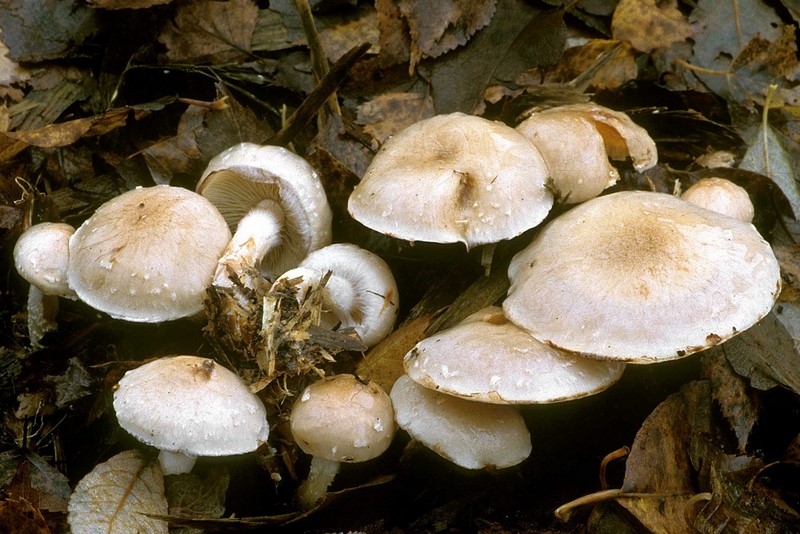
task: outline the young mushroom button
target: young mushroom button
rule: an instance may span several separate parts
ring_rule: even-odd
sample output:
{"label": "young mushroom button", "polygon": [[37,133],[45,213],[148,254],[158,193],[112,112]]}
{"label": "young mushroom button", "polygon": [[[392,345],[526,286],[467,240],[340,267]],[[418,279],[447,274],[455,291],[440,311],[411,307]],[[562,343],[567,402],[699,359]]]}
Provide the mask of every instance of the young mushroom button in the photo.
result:
{"label": "young mushroom button", "polygon": [[701,179],[690,187],[682,194],[681,198],[694,204],[748,223],[752,222],[754,217],[754,207],[747,191],[729,180],[722,178],[711,177]]}
{"label": "young mushroom button", "polygon": [[281,147],[242,143],[233,146],[214,157],[209,163],[195,190],[216,205],[235,234],[219,261],[214,280],[214,287],[230,287],[232,275],[238,277],[244,287],[255,288],[262,272],[271,279],[294,267],[310,252],[331,243],[332,213],[317,173],[304,159]]}
{"label": "young mushroom button", "polygon": [[305,389],[293,406],[290,415],[290,425],[292,434],[299,447],[312,457],[308,477],[298,490],[298,500],[304,508],[311,508],[322,499],[338,471],[341,462],[362,462],[378,457],[389,447],[395,432],[395,420],[392,405],[388,395],[376,384],[372,382],[365,384],[352,375],[344,374],[325,378],[312,384]]}
{"label": "young mushroom button", "polygon": [[320,325],[331,328],[340,322],[342,327],[354,328],[363,343],[369,347],[375,345],[392,331],[398,311],[398,289],[393,275],[388,265],[376,255],[353,244],[333,244],[310,253],[297,268],[288,270],[279,279],[301,278],[301,287],[317,286],[327,271],[331,273],[323,290],[322,300],[323,312]]}
{"label": "young mushroom button", "polygon": [[127,372],[119,382],[114,395],[113,404],[120,426],[137,439],[160,450],[159,458],[165,475],[190,472],[198,456],[225,456],[242,454],[253,451],[268,440],[269,430],[264,406],[237,375],[209,359],[185,355],[158,359]]}
{"label": "young mushroom button", "polygon": [[595,358],[647,363],[684,357],[722,342],[751,327],[770,311],[780,291],[780,268],[770,246],[752,225],[708,210],[668,194],[632,191],[611,194],[586,201],[547,224],[527,247],[513,257],[508,270],[511,286],[502,307],[507,318],[538,339],[557,348]]}
{"label": "young mushroom button", "polygon": [[70,238],[68,278],[69,285],[85,303],[116,318],[136,322],[161,322],[195,315],[203,310],[203,301],[219,257],[230,238],[228,227],[217,210],[204,197],[183,188],[161,185],[147,188],[137,188],[120,195],[103,204]]}
{"label": "young mushroom button", "polygon": [[348,210],[357,221],[374,230],[403,240],[439,243],[464,243],[468,248],[495,243],[512,238],[539,224],[552,208],[553,197],[545,185],[549,178],[549,170],[537,148],[520,133],[503,124],[474,116],[452,113],[423,120],[407,128],[385,142],[373,159],[360,183],[356,186],[348,201]]}

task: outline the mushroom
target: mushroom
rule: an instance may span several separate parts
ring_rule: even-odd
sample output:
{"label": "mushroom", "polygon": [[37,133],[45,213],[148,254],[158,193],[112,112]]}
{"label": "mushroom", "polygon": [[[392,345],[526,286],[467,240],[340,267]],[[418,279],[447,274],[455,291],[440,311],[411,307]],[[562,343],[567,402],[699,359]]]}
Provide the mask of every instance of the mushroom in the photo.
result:
{"label": "mushroom", "polygon": [[137,322],[160,322],[191,316],[202,311],[206,288],[210,285],[217,261],[230,238],[228,227],[217,210],[204,197],[183,188],[161,185],[131,190],[108,201],[77,229],[69,241],[69,263],[67,281],[82,301],[114,318]]}
{"label": "mushroom", "polygon": [[701,179],[687,189],[680,197],[685,200],[702,207],[742,221],[748,223],[752,222],[754,217],[754,207],[747,191],[731,181],[723,178],[713,177]]}
{"label": "mushroom", "polygon": [[210,359],[185,355],[157,359],[125,373],[114,392],[113,404],[120,426],[140,441],[160,449],[159,459],[165,475],[190,472],[198,456],[225,456],[242,454],[253,451],[268,440],[269,430],[264,406],[237,375]]}
{"label": "mushroom", "polygon": [[[310,253],[297,267],[286,272],[279,279],[301,278],[300,287],[317,286],[327,271],[331,273],[323,289],[322,300],[323,314],[320,322],[322,326],[332,329],[337,325],[353,328],[367,347],[373,346],[390,333],[394,325],[398,311],[398,291],[394,277],[388,265],[378,256],[353,244],[332,244]],[[297,291],[301,298],[304,292]]]}
{"label": "mushroom", "polygon": [[398,425],[407,432],[409,436],[455,464],[468,469],[501,469],[519,464],[529,456],[532,450],[530,435],[520,414],[514,406],[476,402],[440,393],[417,384],[407,375],[403,375],[395,382],[390,394]]}
{"label": "mushroom", "polygon": [[594,198],[570,210],[545,226],[528,246],[513,258],[508,270],[511,286],[502,307],[507,318],[549,345],[594,358],[646,363],[680,358],[723,342],[753,325],[770,311],[780,290],[780,268],[770,246],[750,224],[707,210],[668,194],[630,191]]}
{"label": "mushroom", "polygon": [[214,287],[231,287],[231,276],[238,277],[244,287],[255,288],[263,271],[271,279],[296,266],[308,253],[330,243],[331,237],[332,214],[317,172],[301,157],[281,147],[275,146],[262,146],[251,143],[241,143],[231,147],[211,159],[195,189],[216,206],[235,233],[219,262],[214,279]]}
{"label": "mushroom", "polygon": [[69,253],[69,240],[75,230],[72,226],[65,223],[44,222],[29,227],[16,242],[13,253],[15,267],[17,271],[30,285],[27,306],[27,319],[29,336],[32,348],[41,347],[41,340],[46,333],[56,330],[55,316],[58,309],[58,297],[75,299],[76,295],[67,282],[67,273]]}
{"label": "mushroom", "polygon": [[635,170],[641,171],[654,166],[657,161],[656,147],[646,130],[635,124],[627,115],[593,103],[579,103],[556,107],[533,113],[515,128],[533,142],[542,154],[551,172],[551,185],[560,201],[571,204],[582,202],[597,196],[605,189],[615,184],[619,178],[619,172],[609,163],[608,159],[623,160],[630,156]]}
{"label": "mushroom", "polygon": [[551,403],[580,398],[600,392],[615,383],[622,375],[626,364],[619,362],[603,362],[565,353],[536,340],[527,332],[507,320],[500,307],[490,306],[471,315],[454,327],[440,332],[419,342],[404,358],[404,368],[409,377],[421,385],[439,392],[481,402],[501,404],[520,404]]}
{"label": "mushroom", "polygon": [[341,462],[362,462],[376,458],[388,448],[393,438],[395,430],[394,412],[388,395],[375,382],[363,383],[353,375],[342,374],[324,378],[306,387],[291,409],[290,420],[291,432],[297,444],[303,451],[312,456],[308,477],[298,489],[298,499],[303,508],[311,508],[324,497],[328,487],[339,470]]}
{"label": "mushroom", "polygon": [[[419,121],[386,141],[371,162],[362,180],[355,188],[348,201],[348,210],[357,221],[374,230],[403,240],[439,243],[464,243],[468,249],[510,239],[539,224],[552,208],[553,199],[545,184],[549,178],[548,168],[538,150],[522,135],[504,124],[461,113],[452,113]],[[490,251],[484,259],[484,266],[491,263]]]}

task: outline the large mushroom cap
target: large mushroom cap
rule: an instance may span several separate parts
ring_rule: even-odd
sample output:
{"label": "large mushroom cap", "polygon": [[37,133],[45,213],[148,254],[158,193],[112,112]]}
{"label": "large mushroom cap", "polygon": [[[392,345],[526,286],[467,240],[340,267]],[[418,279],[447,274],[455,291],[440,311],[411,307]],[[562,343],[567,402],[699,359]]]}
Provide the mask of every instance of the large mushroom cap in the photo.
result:
{"label": "large mushroom cap", "polygon": [[396,427],[391,400],[381,387],[372,382],[365,384],[352,375],[343,374],[328,377],[313,383],[304,390],[292,408],[290,422],[292,434],[300,448],[310,455],[337,462],[360,462],[369,460],[382,454],[391,443]]}
{"label": "large mushroom cap", "polygon": [[549,403],[575,399],[600,392],[615,383],[622,376],[625,366],[622,362],[603,362],[565,353],[534,339],[529,333],[507,320],[499,307],[488,307],[469,316],[456,326],[438,333],[419,342],[406,356],[404,362],[406,373],[419,384],[447,394],[484,402],[503,404],[520,404]]}
{"label": "large mushroom cap", "polygon": [[202,311],[206,288],[210,285],[218,259],[231,237],[227,225],[213,205],[199,195],[183,188],[162,185],[148,188],[138,188],[118,196],[103,204],[70,238],[68,281],[81,300],[115,318],[139,322],[160,322],[190,316]]}
{"label": "large mushroom cap", "polygon": [[366,226],[382,233],[405,240],[441,243],[463,243],[471,247],[512,238],[533,227],[543,220],[553,205],[552,194],[544,187],[550,173],[537,149],[521,134],[503,124],[458,112],[423,120],[409,127],[387,141],[373,159],[362,180],[355,188],[348,202],[348,210],[353,217]]}
{"label": "large mushroom cap", "polygon": [[211,159],[195,190],[213,203],[222,214],[231,229],[235,229],[239,221],[252,209],[264,201],[272,201],[281,207],[284,222],[278,245],[270,250],[262,260],[262,268],[272,276],[276,276],[295,266],[310,252],[330,243],[332,213],[317,173],[303,158],[279,146],[264,146],[251,143],[241,143],[233,146]]}
{"label": "large mushroom cap", "polygon": [[780,290],[780,268],[769,245],[750,224],[727,217],[666,194],[631,191],[617,193],[587,201],[547,224],[529,246],[515,256],[509,266],[510,290],[502,307],[507,317],[543,342],[566,350],[602,359],[616,359],[644,363],[679,358],[715,345],[749,328],[769,312]]}
{"label": "large mushroom cap", "polygon": [[390,394],[395,410],[398,425],[413,438],[443,457],[462,467],[470,469],[503,468],[519,464],[530,455],[532,448],[530,436],[523,419],[514,406],[475,402],[437,392],[419,385],[406,375],[402,375],[395,383]]}
{"label": "large mushroom cap", "polygon": [[176,356],[157,359],[127,372],[119,382],[113,403],[120,426],[140,441],[164,451],[176,452],[192,456],[225,456],[252,452],[268,439],[269,429],[264,406],[236,374],[209,359],[192,356]]}

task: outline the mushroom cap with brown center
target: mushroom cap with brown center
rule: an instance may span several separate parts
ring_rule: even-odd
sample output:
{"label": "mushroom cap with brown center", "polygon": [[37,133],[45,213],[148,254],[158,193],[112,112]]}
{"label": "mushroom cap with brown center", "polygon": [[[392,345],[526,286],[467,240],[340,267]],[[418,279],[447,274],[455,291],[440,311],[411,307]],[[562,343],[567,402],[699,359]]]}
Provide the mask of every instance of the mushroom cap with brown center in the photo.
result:
{"label": "mushroom cap with brown center", "polygon": [[223,456],[241,454],[253,451],[268,439],[269,431],[265,409],[260,400],[235,373],[206,358],[182,355],[157,359],[125,373],[114,393],[114,407],[120,426],[140,441],[159,449],[191,456]]}
{"label": "mushroom cap with brown center", "polygon": [[632,191],[612,194],[587,201],[548,223],[530,244],[513,258],[509,268],[511,287],[502,308],[508,318],[540,340],[557,348],[596,358],[645,363],[679,358],[715,345],[749,328],[770,311],[780,290],[780,269],[771,248],[751,224],[727,217],[666,194]]}
{"label": "mushroom cap with brown center", "polygon": [[506,319],[501,308],[492,306],[483,309],[469,316],[456,326],[438,333],[421,341],[405,356],[404,363],[406,373],[419,384],[447,394],[488,403],[513,404],[551,403],[580,398],[600,392],[613,384],[622,376],[626,364],[619,362],[603,362],[565,353],[536,340],[527,332]]}
{"label": "mushroom cap with brown center", "polygon": [[348,201],[348,210],[355,219],[373,230],[404,240],[440,243],[464,243],[468,248],[512,238],[539,224],[551,209],[553,201],[552,194],[544,187],[550,174],[539,151],[521,134],[504,124],[460,113],[452,113],[423,120],[407,128],[388,140],[374,157],[362,180],[355,188]]}
{"label": "mushroom cap with brown center", "polygon": [[203,300],[220,256],[231,236],[226,224],[214,206],[201,196],[184,188],[161,185],[128,191],[108,201],[80,226],[70,239],[68,281],[70,286],[85,303],[118,319],[140,322],[161,322],[193,315],[203,310]]}

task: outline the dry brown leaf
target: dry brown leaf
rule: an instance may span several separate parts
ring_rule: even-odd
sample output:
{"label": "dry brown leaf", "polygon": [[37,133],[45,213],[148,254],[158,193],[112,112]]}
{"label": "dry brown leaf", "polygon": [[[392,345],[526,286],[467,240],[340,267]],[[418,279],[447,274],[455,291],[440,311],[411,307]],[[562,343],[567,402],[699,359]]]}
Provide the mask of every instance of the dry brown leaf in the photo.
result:
{"label": "dry brown leaf", "polygon": [[430,96],[418,93],[383,93],[372,98],[358,107],[356,123],[362,125],[365,132],[369,134],[378,144],[382,144],[386,139],[418,121],[434,115],[433,101]]}
{"label": "dry brown leaf", "polygon": [[36,509],[31,503],[24,499],[15,499],[9,498],[0,502],[0,532],[13,533],[42,534],[48,534],[51,532],[40,510]]}
{"label": "dry brown leaf", "polygon": [[164,26],[158,40],[167,47],[167,59],[172,62],[181,63],[206,63],[217,64],[239,60],[248,56],[258,16],[258,6],[252,0],[233,0],[226,2],[215,0],[199,0],[195,2],[181,4],[177,9],[174,20]]}
{"label": "dry brown leaf", "polygon": [[99,464],[78,483],[70,499],[68,521],[73,534],[94,534],[100,532],[137,532],[143,534],[167,534],[168,526],[165,521],[148,517],[148,515],[167,515],[168,506],[164,491],[164,483],[162,471],[158,463],[145,459],[139,451],[131,450],[117,454],[104,463]]}
{"label": "dry brown leaf", "polygon": [[782,285],[779,299],[784,302],[796,302],[800,301],[800,245],[793,243],[774,243],[772,247],[781,269],[781,275]]}
{"label": "dry brown leaf", "polygon": [[633,49],[628,42],[600,39],[592,39],[583,45],[566,49],[551,75],[552,80],[545,80],[556,82],[568,82],[579,76],[594,64],[598,57],[619,43],[620,47],[609,61],[601,67],[588,83],[588,86],[598,89],[611,89],[619,87],[624,83],[637,77],[638,72]]}
{"label": "dry brown leaf", "polygon": [[380,65],[386,67],[409,61],[411,42],[408,25],[396,3],[392,0],[376,0],[376,9],[378,13],[378,20],[380,55]]}
{"label": "dry brown leaf", "polygon": [[397,329],[369,351],[356,369],[356,373],[361,379],[374,381],[386,391],[390,391],[396,380],[405,373],[403,363],[404,356],[409,351],[421,340],[425,337],[425,332],[431,322],[432,316],[421,316]]}
{"label": "dry brown leaf", "polygon": [[423,57],[434,58],[465,44],[475,32],[488,25],[495,11],[496,0],[444,0],[436,2],[430,2],[426,0],[399,0],[397,5],[409,28],[411,40],[410,53],[410,73]]}
{"label": "dry brown leaf", "polygon": [[87,0],[88,4],[97,8],[112,10],[119,9],[139,9],[148,8],[153,6],[166,4],[172,2],[172,0]]}
{"label": "dry brown leaf", "polygon": [[67,503],[69,496],[69,486],[67,478],[61,473],[51,466],[41,457],[33,452],[29,452],[20,458],[17,470],[12,481],[8,487],[4,488],[6,494],[15,498],[24,498],[36,508],[53,512],[61,512],[66,511]]}
{"label": "dry brown leaf", "polygon": [[675,43],[682,42],[693,35],[693,30],[684,16],[677,8],[677,0],[660,1],[654,0],[620,0],[614,12],[611,25],[613,39],[630,42],[635,49],[644,52],[649,52],[657,48],[665,48]]}

